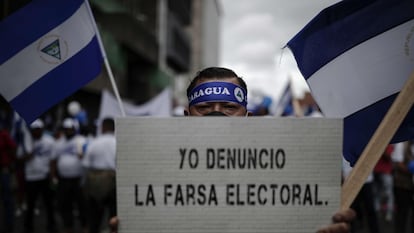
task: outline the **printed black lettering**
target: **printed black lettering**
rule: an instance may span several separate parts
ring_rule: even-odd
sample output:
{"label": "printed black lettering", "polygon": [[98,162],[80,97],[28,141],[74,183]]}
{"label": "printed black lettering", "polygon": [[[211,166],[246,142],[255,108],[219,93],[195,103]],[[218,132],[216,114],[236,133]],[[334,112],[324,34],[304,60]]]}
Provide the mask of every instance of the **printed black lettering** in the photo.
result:
{"label": "printed black lettering", "polygon": [[199,158],[197,150],[193,148],[187,153],[187,149],[183,148],[181,148],[179,149],[181,158],[180,165],[180,170],[183,169],[186,158],[187,156],[188,163],[190,168],[192,169],[196,169],[198,166]]}
{"label": "printed black lettering", "polygon": [[145,203],[144,205],[144,201],[139,200],[139,193],[140,193],[138,185],[135,185],[135,205],[138,206],[148,206],[150,205],[155,206],[156,204],[153,189],[151,184],[149,184],[147,189],[143,188],[143,190],[141,190],[141,194],[146,192],[145,199]]}
{"label": "printed black lettering", "polygon": [[[236,149],[234,148],[232,149],[227,149],[227,168],[230,169],[236,169],[236,160],[237,162],[236,155]],[[233,153],[230,151],[233,150]]]}
{"label": "printed black lettering", "polygon": [[285,205],[289,204],[291,193],[290,195],[290,190],[289,186],[284,184],[284,186],[283,184],[280,190],[280,202],[284,205]]}
{"label": "printed black lettering", "polygon": [[218,201],[216,192],[214,184],[213,186],[212,184],[210,188],[209,199],[209,205],[211,206],[213,202],[216,206],[218,205]]}
{"label": "printed black lettering", "polygon": [[247,169],[251,170],[262,169],[281,169],[285,167],[286,161],[286,155],[283,149],[263,148],[216,148],[218,149],[211,148],[206,149],[206,169],[219,169],[221,170],[226,169],[230,170],[241,169],[239,170]]}
{"label": "printed black lettering", "polygon": [[148,188],[146,202],[147,207],[150,203],[154,206],[156,205],[155,200],[153,189],[152,185],[149,185]]}
{"label": "printed black lettering", "polygon": [[234,190],[234,184],[229,184],[227,185],[226,186],[226,204],[232,206],[235,204],[232,198],[234,197],[234,193],[233,188]]}
{"label": "printed black lettering", "polygon": [[183,185],[179,184],[175,185],[170,184],[166,184],[164,187],[164,203],[166,206],[173,203],[176,206],[190,206],[201,205],[199,206],[208,205],[214,205],[212,204],[218,205],[218,201],[214,185],[207,186],[202,184],[198,185],[192,184],[187,184]]}
{"label": "printed black lettering", "polygon": [[276,184],[271,184],[270,187],[272,191],[272,205],[275,205],[276,203],[276,190],[278,189],[278,185]]}
{"label": "printed black lettering", "polygon": [[197,199],[197,203],[200,205],[205,205],[206,203],[206,194],[205,196],[206,186],[204,185],[199,185],[198,188],[198,194],[199,198]]}
{"label": "printed black lettering", "polygon": [[[259,164],[262,169],[266,169],[268,167],[269,163],[263,159],[263,155],[264,156],[268,157],[269,155],[267,150],[263,149],[261,149],[259,153]],[[268,158],[265,159],[268,160]]]}
{"label": "printed black lettering", "polygon": [[186,149],[184,148],[180,148],[179,150],[180,152],[181,160],[179,168],[182,169],[183,169],[183,166],[185,158]]}
{"label": "printed black lettering", "polygon": [[[285,184],[281,186],[281,189],[278,189],[278,184],[226,184],[226,204],[230,206],[239,206],[272,205],[274,206],[278,204],[278,201],[284,205],[288,205],[292,204],[293,196],[292,186]],[[294,192],[301,193],[302,187],[296,184],[294,189],[299,190]],[[296,193],[294,202],[301,202],[300,197]]]}
{"label": "printed black lettering", "polygon": [[267,193],[267,186],[262,184],[260,186],[259,184],[257,195],[258,199],[258,203],[261,205],[265,205],[267,202],[267,198],[262,196],[262,190],[265,193]]}
{"label": "printed black lettering", "polygon": [[225,159],[225,158],[224,154],[225,150],[224,148],[221,148],[217,149],[217,168],[221,169],[225,169],[227,167],[223,164]]}
{"label": "printed black lettering", "polygon": [[243,150],[243,154],[241,150],[242,149],[238,149],[238,154],[237,154],[239,169],[244,169],[246,166],[247,162],[245,150]]}
{"label": "printed black lettering", "polygon": [[238,206],[244,206],[245,204],[246,203],[242,200],[241,199],[240,184],[237,184],[236,187],[236,202]]}
{"label": "printed black lettering", "polygon": [[171,197],[172,196],[171,187],[172,189],[172,184],[168,184],[164,185],[164,205],[168,206],[166,205],[168,205],[168,197]]}
{"label": "printed black lettering", "polygon": [[323,201],[319,200],[318,191],[318,184],[315,184],[314,187],[314,193],[315,205],[323,205]]}
{"label": "printed black lettering", "polygon": [[135,185],[135,205],[138,206],[143,206],[143,202],[141,201],[139,201],[139,186],[137,185]]}
{"label": "printed black lettering", "polygon": [[313,205],[312,197],[310,188],[309,183],[307,186],[306,184],[304,195],[303,201],[303,205]]}
{"label": "printed black lettering", "polygon": [[193,149],[191,149],[189,155],[189,164],[190,168],[194,169],[198,167],[198,164],[199,158],[197,150]]}
{"label": "printed black lettering", "polygon": [[206,153],[206,168],[208,169],[212,169],[214,168],[215,160],[215,156],[214,149],[210,148],[207,148]]}
{"label": "printed black lettering", "polygon": [[257,158],[256,149],[253,149],[253,150],[249,148],[248,151],[248,169],[256,169],[257,165]]}
{"label": "printed black lettering", "polygon": [[177,206],[179,204],[181,204],[182,207],[184,204],[184,200],[182,192],[181,185],[177,185],[175,196],[175,200],[174,204]]}
{"label": "printed black lettering", "polygon": [[253,205],[251,206],[255,205],[255,186],[256,188],[255,184],[247,184],[247,205]]}
{"label": "printed black lettering", "polygon": [[276,161],[275,159],[276,165],[276,166],[279,170],[280,169],[284,168],[286,161],[286,157],[285,153],[283,149],[278,149],[275,156],[276,156]]}
{"label": "printed black lettering", "polygon": [[295,205],[297,200],[299,206],[301,203],[301,186],[298,184],[293,184],[292,187],[292,204]]}
{"label": "printed black lettering", "polygon": [[193,206],[194,205],[197,203],[195,203],[195,199],[194,194],[195,196],[195,190],[194,185],[189,184],[187,185],[186,186],[186,203],[188,206],[191,201]]}

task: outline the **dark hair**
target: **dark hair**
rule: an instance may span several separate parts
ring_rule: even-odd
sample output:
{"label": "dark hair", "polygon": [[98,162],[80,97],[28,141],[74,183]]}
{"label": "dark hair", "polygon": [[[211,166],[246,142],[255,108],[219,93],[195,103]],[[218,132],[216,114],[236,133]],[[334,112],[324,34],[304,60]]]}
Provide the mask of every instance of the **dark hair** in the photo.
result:
{"label": "dark hair", "polygon": [[189,85],[187,89],[187,95],[188,97],[190,93],[193,88],[201,81],[206,80],[215,79],[236,78],[240,86],[246,90],[247,93],[247,86],[244,80],[240,77],[232,70],[226,68],[220,67],[209,67],[197,72],[197,74],[193,79]]}
{"label": "dark hair", "polygon": [[102,122],[102,129],[109,130],[107,131],[112,131],[112,133],[115,129],[114,119],[112,118],[105,118]]}

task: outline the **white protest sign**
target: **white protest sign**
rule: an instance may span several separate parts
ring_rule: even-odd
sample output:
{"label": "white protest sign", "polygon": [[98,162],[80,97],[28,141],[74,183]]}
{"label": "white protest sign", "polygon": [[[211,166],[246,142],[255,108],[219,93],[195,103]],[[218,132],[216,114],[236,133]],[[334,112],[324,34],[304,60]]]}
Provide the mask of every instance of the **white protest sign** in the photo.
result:
{"label": "white protest sign", "polygon": [[118,215],[120,219],[119,233],[136,232],[149,233],[153,232],[182,233],[217,233],[232,232],[236,233],[287,232],[315,232],[317,228],[329,223],[334,212],[339,210],[341,173],[342,129],[342,120],[336,119],[314,118],[299,119],[295,118],[227,117],[179,117],[175,118],[116,118],[117,153],[117,183]]}

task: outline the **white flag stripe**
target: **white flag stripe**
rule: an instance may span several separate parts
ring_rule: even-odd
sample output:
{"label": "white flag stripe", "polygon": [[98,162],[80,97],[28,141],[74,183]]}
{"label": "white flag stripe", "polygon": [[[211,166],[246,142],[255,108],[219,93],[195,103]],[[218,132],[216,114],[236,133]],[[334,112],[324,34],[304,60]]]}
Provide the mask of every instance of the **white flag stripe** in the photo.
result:
{"label": "white flag stripe", "polygon": [[[95,34],[94,28],[90,21],[89,13],[86,5],[82,4],[78,10],[67,20],[60,25],[49,32],[22,50],[2,65],[0,67],[0,91],[6,100],[10,101],[24,90],[46,74],[77,53],[91,41]],[[40,56],[50,56],[46,54],[42,54],[40,46],[41,41],[48,37],[53,37],[58,36],[63,40],[60,40],[60,47],[62,55],[64,56],[61,62],[55,63],[47,62]],[[13,81],[14,85],[5,85],[12,79]]]}
{"label": "white flag stripe", "polygon": [[[361,44],[345,52],[320,69],[307,80],[316,100],[324,113],[326,117],[346,117],[386,97],[399,92],[412,71],[414,71],[414,40],[411,40],[414,29],[414,20],[411,20]],[[401,70],[396,70],[391,67],[397,67]]]}

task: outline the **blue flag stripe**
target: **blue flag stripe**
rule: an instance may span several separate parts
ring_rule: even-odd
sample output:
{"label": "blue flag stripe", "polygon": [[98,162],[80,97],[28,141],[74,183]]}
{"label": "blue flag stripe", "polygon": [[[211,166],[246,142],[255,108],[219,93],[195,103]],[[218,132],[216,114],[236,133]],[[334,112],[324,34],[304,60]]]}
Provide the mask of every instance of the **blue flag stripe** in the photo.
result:
{"label": "blue flag stripe", "polygon": [[[368,143],[370,139],[379,125],[398,94],[398,93],[383,99],[372,105],[345,118],[344,123],[343,154],[347,161],[349,161],[351,166],[356,162],[360,154]],[[407,115],[396,133],[390,143],[397,143],[406,140],[414,135],[414,113],[414,109],[412,108]]]}
{"label": "blue flag stripe", "polygon": [[[91,42],[82,50],[70,59],[44,76],[39,80],[33,84],[10,102],[14,109],[24,118],[26,122],[31,122],[43,113],[45,109],[47,109],[51,107],[67,96],[71,94],[95,78],[100,72],[103,59],[100,50],[96,36],[95,36]],[[80,70],[83,75],[78,75]]]}
{"label": "blue flag stripe", "polygon": [[307,79],[322,67],[341,54],[357,45],[390,29],[406,22],[414,18],[414,1],[410,0],[389,0],[383,1],[361,0],[349,0],[340,2],[324,10],[304,27],[296,36],[289,41],[287,45],[293,52],[296,60],[303,76]]}
{"label": "blue flag stripe", "polygon": [[38,39],[42,36],[56,27],[69,18],[80,6],[85,1],[81,0],[62,1],[50,0],[37,0],[32,2],[5,19],[0,24],[0,30],[2,37],[2,42],[0,45],[0,64],[2,64],[24,48]]}

